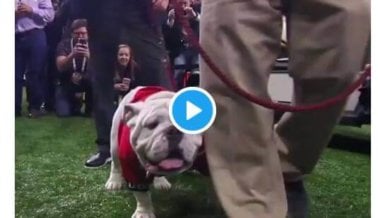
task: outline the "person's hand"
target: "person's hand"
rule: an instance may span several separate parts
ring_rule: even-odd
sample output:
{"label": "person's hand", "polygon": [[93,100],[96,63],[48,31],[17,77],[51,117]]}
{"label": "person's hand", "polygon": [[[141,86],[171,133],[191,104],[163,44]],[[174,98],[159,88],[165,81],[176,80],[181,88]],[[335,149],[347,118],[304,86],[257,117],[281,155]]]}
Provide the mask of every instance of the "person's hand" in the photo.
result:
{"label": "person's hand", "polygon": [[114,89],[118,91],[125,92],[129,90],[129,85],[124,83],[118,83],[114,84]]}
{"label": "person's hand", "polygon": [[158,12],[162,12],[166,11],[169,3],[169,0],[152,0],[152,7],[154,11]]}
{"label": "person's hand", "polygon": [[191,7],[186,7],[184,8],[185,16],[187,19],[192,19],[196,17],[197,15],[193,8]]}
{"label": "person's hand", "polygon": [[16,16],[25,16],[31,14],[33,11],[32,7],[24,3],[20,3],[17,7],[16,12]]}
{"label": "person's hand", "polygon": [[120,91],[125,92],[129,90],[129,84],[122,83],[120,87]]}
{"label": "person's hand", "polygon": [[74,84],[79,85],[80,81],[81,81],[82,77],[80,73],[74,72],[71,77],[71,80]]}
{"label": "person's hand", "polygon": [[88,58],[90,57],[90,53],[88,47],[88,45],[86,44],[77,43],[74,47],[72,53],[72,54],[74,58],[79,57],[84,57]]}
{"label": "person's hand", "polygon": [[172,9],[170,11],[169,9],[168,15],[167,24],[169,27],[173,27],[175,20],[175,11],[176,10]]}
{"label": "person's hand", "polygon": [[174,20],[175,18],[175,11],[176,10],[173,9],[169,10],[168,15],[168,20]]}

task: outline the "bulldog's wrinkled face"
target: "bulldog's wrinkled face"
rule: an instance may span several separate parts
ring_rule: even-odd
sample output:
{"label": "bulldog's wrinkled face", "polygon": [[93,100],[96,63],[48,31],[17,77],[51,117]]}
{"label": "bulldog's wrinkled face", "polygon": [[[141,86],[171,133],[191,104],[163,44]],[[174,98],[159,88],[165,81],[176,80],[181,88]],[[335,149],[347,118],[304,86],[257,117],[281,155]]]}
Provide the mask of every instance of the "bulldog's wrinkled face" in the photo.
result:
{"label": "bulldog's wrinkled face", "polygon": [[140,162],[148,172],[158,175],[165,175],[183,172],[191,167],[196,156],[198,148],[202,145],[202,137],[199,135],[191,135],[182,133],[174,127],[169,118],[169,103],[171,96],[167,98],[150,99],[147,101],[139,103],[134,103],[126,105],[124,111],[124,118],[131,131],[130,138],[132,146],[138,157]]}

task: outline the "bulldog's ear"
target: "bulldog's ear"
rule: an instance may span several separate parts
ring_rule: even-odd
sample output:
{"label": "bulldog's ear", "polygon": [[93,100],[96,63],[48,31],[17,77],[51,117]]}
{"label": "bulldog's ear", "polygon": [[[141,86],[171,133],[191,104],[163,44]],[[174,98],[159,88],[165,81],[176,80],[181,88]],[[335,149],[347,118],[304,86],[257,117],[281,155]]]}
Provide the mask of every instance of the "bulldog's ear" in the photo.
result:
{"label": "bulldog's ear", "polygon": [[130,104],[126,104],[124,107],[124,112],[123,119],[124,117],[124,122],[126,122],[134,116],[138,114],[142,108],[143,107],[143,103],[132,103]]}

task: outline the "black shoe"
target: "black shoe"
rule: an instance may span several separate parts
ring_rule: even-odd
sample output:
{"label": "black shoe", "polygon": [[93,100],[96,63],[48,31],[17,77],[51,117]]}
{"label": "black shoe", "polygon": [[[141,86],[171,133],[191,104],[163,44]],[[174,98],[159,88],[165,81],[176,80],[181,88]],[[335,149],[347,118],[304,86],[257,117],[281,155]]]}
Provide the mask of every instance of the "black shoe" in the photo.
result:
{"label": "black shoe", "polygon": [[28,117],[31,118],[38,118],[47,114],[48,113],[44,110],[31,109],[29,112]]}
{"label": "black shoe", "polygon": [[98,152],[90,157],[85,163],[85,167],[88,168],[98,168],[103,166],[111,162],[111,158],[110,155],[108,155]]}
{"label": "black shoe", "polygon": [[302,180],[298,181],[292,182],[285,182],[285,187],[287,199],[288,207],[288,211],[287,218],[307,218],[308,216],[308,197]]}

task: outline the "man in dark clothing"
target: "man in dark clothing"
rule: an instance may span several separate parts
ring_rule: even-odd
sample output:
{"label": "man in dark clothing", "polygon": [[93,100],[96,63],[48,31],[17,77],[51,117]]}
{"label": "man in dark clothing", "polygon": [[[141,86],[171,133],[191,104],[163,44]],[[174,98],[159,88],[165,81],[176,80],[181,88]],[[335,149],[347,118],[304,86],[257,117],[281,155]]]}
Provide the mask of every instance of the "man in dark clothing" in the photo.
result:
{"label": "man in dark clothing", "polygon": [[46,38],[48,47],[47,60],[47,64],[46,71],[44,76],[44,109],[48,111],[55,111],[54,103],[55,105],[55,88],[57,81],[57,70],[55,58],[56,50],[58,44],[61,39],[62,33],[62,29],[63,25],[60,22],[57,11],[59,10],[60,0],[52,0],[52,4],[55,12],[54,20],[45,27]]}
{"label": "man in dark clothing", "polygon": [[89,73],[86,67],[86,63],[89,58],[87,23],[85,19],[76,19],[71,26],[71,38],[65,39],[60,42],[57,48],[56,62],[59,73],[59,83],[56,89],[56,103],[55,107],[57,115],[64,117],[66,116],[81,115],[81,110],[83,98],[85,93],[85,114],[90,116],[92,107],[91,88],[90,84]]}
{"label": "man in dark clothing", "polygon": [[94,70],[92,79],[94,104],[94,115],[97,134],[96,142],[98,147],[98,152],[88,159],[85,163],[85,167],[90,168],[94,168],[102,166],[110,161],[110,139],[109,139],[113,113],[115,109],[113,105],[114,93],[113,83],[114,69],[116,58],[118,45],[124,43],[129,44],[135,54],[135,60],[141,69],[136,76],[141,85],[155,85],[162,86],[168,89],[172,89],[171,81],[166,70],[167,69],[168,59],[165,50],[164,41],[161,32],[161,14],[165,11],[168,4],[168,0],[112,0],[105,1],[101,0],[92,0],[86,4],[89,34],[91,37],[91,57],[89,65]]}
{"label": "man in dark clothing", "polygon": [[85,12],[86,14],[85,8],[86,10],[85,5],[90,3],[85,0],[60,0],[59,8],[56,12],[56,14],[54,22],[59,24],[62,38],[69,38],[71,34],[71,30],[70,27],[73,21],[77,19],[81,19],[85,18]]}

